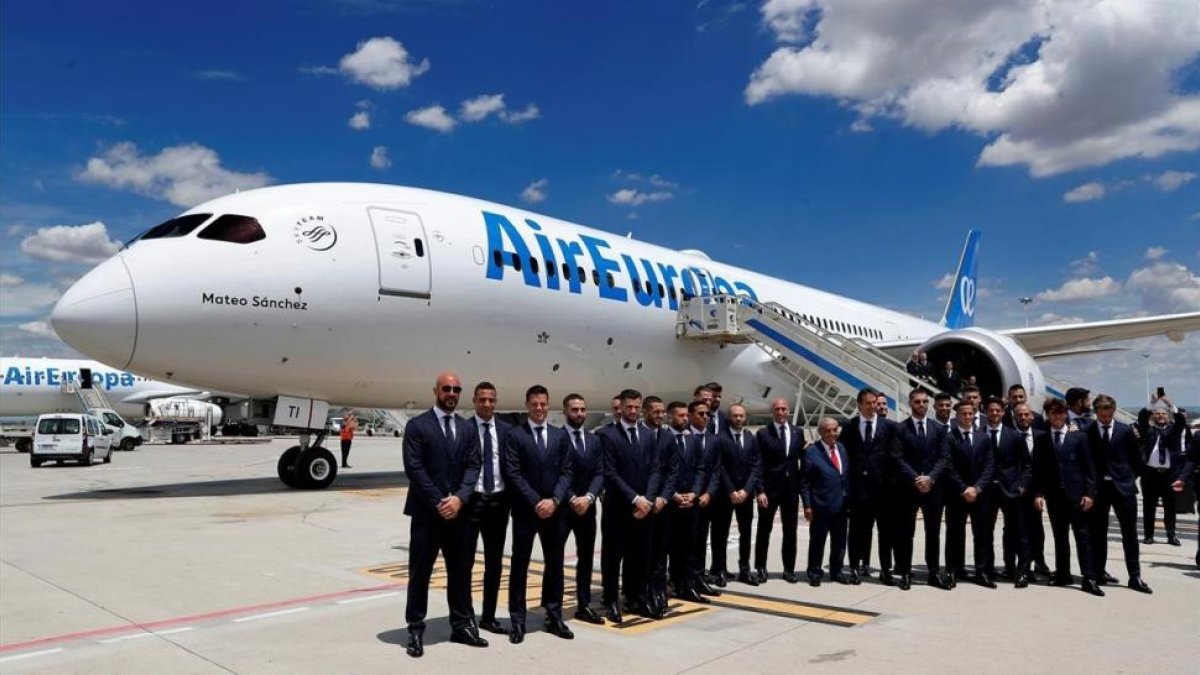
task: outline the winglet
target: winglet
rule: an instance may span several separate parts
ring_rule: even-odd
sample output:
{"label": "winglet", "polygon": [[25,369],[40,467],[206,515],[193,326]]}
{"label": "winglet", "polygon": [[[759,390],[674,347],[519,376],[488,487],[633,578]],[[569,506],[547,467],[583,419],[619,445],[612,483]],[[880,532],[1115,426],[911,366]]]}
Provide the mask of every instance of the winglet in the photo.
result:
{"label": "winglet", "polygon": [[979,230],[970,230],[960,258],[960,259],[941,324],[950,329],[968,328],[974,324],[978,286],[977,281],[977,257],[980,235]]}

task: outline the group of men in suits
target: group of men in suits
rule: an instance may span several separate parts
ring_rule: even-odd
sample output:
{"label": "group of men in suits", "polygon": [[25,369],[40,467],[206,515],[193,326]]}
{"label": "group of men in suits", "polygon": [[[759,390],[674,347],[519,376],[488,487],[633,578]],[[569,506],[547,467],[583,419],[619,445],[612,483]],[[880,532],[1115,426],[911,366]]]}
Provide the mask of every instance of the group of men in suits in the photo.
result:
{"label": "group of men in suits", "polygon": [[[1144,468],[1146,453],[1161,453],[1185,476],[1180,450],[1184,437],[1159,425],[1137,432],[1113,419],[1114,400],[1096,396],[1094,421],[1085,416],[1073,389],[1073,408],[1057,398],[1046,401],[1044,418],[1031,410],[1019,384],[1010,390],[1007,402],[966,389],[960,402],[916,388],[909,394],[910,417],[898,423],[886,418],[890,401],[870,388],[857,393],[858,414],[848,420],[821,419],[816,442],[806,443],[785,398],[771,402],[771,422],[753,434],[746,426],[746,409],[738,403],[722,411],[719,383],[697,386],[691,403],[670,402],[629,389],[613,398],[614,419],[593,432],[584,429],[587,401],[573,393],[561,400],[566,426],[549,425],[550,392],[538,384],[525,391],[526,421],[514,427],[496,418],[497,388],[486,381],[474,387],[474,418],[454,414],[463,388],[457,377],[447,372],[436,378],[434,408],[409,420],[403,440],[405,470],[411,483],[404,512],[411,517],[408,654],[422,656],[429,578],[439,551],[445,559],[452,642],[485,648],[481,628],[520,644],[526,636],[526,587],[534,539],[543,551],[541,600],[547,632],[564,639],[574,638],[562,615],[567,542],[574,537],[576,620],[623,623],[623,612],[661,620],[669,597],[704,603],[732,580],[755,586],[768,581],[769,544],[777,513],[782,523],[782,579],[797,584],[797,532],[800,513],[811,526],[805,576],[813,587],[822,584],[827,543],[829,579],[854,585],[869,577],[873,539],[878,542],[879,582],[910,590],[916,514],[923,516],[928,585],[948,590],[966,577],[965,524],[971,521],[976,583],[995,589],[997,575],[993,535],[998,514],[1004,513],[1002,575],[1024,589],[1041,572],[1055,585],[1072,585],[1069,535],[1074,534],[1083,590],[1101,596],[1103,584],[1117,582],[1106,570],[1108,518],[1113,511],[1120,522],[1130,588],[1150,593],[1139,572],[1134,480]],[[508,585],[509,628],[496,619],[506,533],[511,519],[513,543]],[[471,573],[479,540],[484,550],[483,602],[478,622],[471,604]],[[593,560],[598,532],[603,541],[601,556],[602,613],[592,609]],[[1042,514],[1048,512],[1054,540],[1055,572],[1044,563]],[[726,543],[735,517],[738,528],[737,576],[727,570]],[[943,515],[946,523],[945,567],[940,540]]]}

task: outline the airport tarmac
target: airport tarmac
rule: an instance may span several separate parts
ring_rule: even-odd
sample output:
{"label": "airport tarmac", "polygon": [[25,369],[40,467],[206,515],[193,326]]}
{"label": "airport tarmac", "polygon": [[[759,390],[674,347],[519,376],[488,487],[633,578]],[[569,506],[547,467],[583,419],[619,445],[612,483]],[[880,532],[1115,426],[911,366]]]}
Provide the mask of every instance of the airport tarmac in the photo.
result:
{"label": "airport tarmac", "polygon": [[[567,642],[540,631],[540,620],[531,614],[528,639],[519,647],[489,633],[490,648],[475,649],[449,643],[444,593],[432,589],[426,656],[418,661],[405,656],[404,590],[409,528],[402,511],[405,489],[397,438],[360,438],[355,440],[351,464],[329,491],[287,490],[275,476],[276,459],[289,442],[283,439],[249,445],[146,446],[133,453],[116,453],[112,465],[29,468],[28,456],[0,448],[0,671],[7,673],[234,673],[549,672],[886,672],[1175,672],[1193,669],[1200,626],[1200,572],[1195,567],[1197,516],[1180,515],[1181,548],[1160,543],[1142,547],[1143,576],[1155,593],[1147,597],[1118,584],[1103,598],[1041,584],[1020,591],[1003,582],[993,591],[965,583],[949,593],[918,583],[908,593],[870,581],[859,586],[788,584],[776,577],[756,589],[732,582],[713,607],[678,603],[668,620],[599,628],[571,621],[577,639]],[[1126,581],[1119,540],[1110,539],[1110,572]],[[769,566],[779,573],[778,527]],[[807,530],[801,522],[800,561],[807,547]],[[537,597],[536,575],[531,575],[531,600]],[[918,526],[917,561],[923,547]]]}

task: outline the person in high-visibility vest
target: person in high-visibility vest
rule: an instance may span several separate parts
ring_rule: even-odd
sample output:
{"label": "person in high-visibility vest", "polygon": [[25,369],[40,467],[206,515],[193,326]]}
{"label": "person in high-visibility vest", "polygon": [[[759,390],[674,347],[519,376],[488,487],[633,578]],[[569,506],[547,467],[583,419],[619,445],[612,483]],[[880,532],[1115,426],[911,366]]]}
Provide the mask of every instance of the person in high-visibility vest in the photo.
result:
{"label": "person in high-visibility vest", "polygon": [[357,419],[354,413],[347,413],[344,417],[340,432],[341,457],[342,455],[341,468],[352,468],[348,463],[348,458],[355,430],[357,429],[358,425]]}

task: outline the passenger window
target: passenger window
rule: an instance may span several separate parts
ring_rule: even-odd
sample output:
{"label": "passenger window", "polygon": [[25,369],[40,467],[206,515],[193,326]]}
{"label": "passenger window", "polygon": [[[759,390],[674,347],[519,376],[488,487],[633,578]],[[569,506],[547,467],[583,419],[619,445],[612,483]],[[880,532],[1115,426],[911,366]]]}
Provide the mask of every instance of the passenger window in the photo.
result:
{"label": "passenger window", "polygon": [[581,283],[586,283],[586,276],[584,268],[578,266],[577,273],[578,281]]}
{"label": "passenger window", "polygon": [[568,280],[572,279],[571,278],[570,268],[565,261],[562,265],[562,275],[563,279]]}
{"label": "passenger window", "polygon": [[515,271],[521,272],[523,267],[522,258],[519,256],[514,254],[512,257],[512,266]]}
{"label": "passenger window", "polygon": [[600,282],[598,270],[593,269],[592,272],[592,277],[594,284],[598,287],[600,286]]}
{"label": "passenger window", "polygon": [[657,289],[658,287],[658,295],[660,298],[665,297],[665,292],[664,288],[662,284],[658,284]]}
{"label": "passenger window", "polygon": [[615,285],[615,281],[612,273],[607,273],[606,278],[607,284],[609,288],[613,288]]}
{"label": "passenger window", "polygon": [[538,259],[531,256],[530,260],[529,258],[530,269],[535,276],[539,273],[539,266]]}
{"label": "passenger window", "polygon": [[182,237],[190,233],[210,218],[212,214],[190,214],[169,220],[148,230],[130,242],[149,239]]}
{"label": "passenger window", "polygon": [[546,263],[545,267],[547,276],[551,278],[555,277],[557,273],[556,269],[554,265],[550,263]]}
{"label": "passenger window", "polygon": [[203,239],[242,244],[252,243],[264,239],[266,235],[260,224],[256,219],[246,216],[227,214],[219,217],[198,234],[198,238]]}
{"label": "passenger window", "polygon": [[676,301],[677,298],[675,288],[670,286],[667,290],[668,290],[668,296],[671,301]]}
{"label": "passenger window", "polygon": [[417,257],[424,257],[424,248],[422,239],[416,238],[414,241],[415,250]]}

